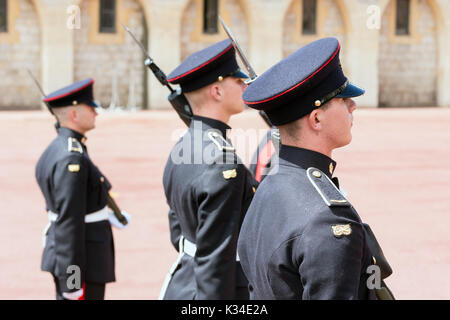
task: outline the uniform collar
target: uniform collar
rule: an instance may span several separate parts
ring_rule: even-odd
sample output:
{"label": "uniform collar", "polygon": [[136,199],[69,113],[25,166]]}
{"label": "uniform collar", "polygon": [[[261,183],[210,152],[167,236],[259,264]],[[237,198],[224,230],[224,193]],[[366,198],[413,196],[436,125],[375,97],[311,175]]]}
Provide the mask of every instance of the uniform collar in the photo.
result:
{"label": "uniform collar", "polygon": [[62,135],[60,136],[75,138],[84,145],[87,139],[84,135],[78,132],[68,128],[64,127],[60,127],[58,131],[58,135]]}
{"label": "uniform collar", "polygon": [[327,156],[321,153],[306,149],[290,146],[285,145],[281,145],[279,157],[284,160],[302,168],[307,169],[310,167],[314,167],[320,170],[326,174],[330,179],[333,174],[336,167],[336,162]]}
{"label": "uniform collar", "polygon": [[191,127],[192,127],[194,122],[199,120],[202,124],[202,131],[206,131],[210,129],[215,129],[219,130],[222,134],[225,139],[226,137],[227,130],[231,129],[232,128],[225,123],[221,121],[215,119],[199,116],[195,116],[195,114],[192,118],[193,122],[192,120]]}

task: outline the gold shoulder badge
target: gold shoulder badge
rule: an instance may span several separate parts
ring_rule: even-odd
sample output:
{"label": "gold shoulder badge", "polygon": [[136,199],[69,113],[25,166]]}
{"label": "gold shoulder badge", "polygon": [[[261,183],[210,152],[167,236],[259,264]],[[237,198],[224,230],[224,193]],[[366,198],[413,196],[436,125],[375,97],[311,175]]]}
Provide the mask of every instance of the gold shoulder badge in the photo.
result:
{"label": "gold shoulder badge", "polygon": [[345,224],[347,225],[335,225],[331,226],[332,228],[333,233],[335,237],[340,237],[344,235],[346,236],[350,235],[352,231],[351,228],[350,224]]}
{"label": "gold shoulder badge", "polygon": [[80,168],[80,165],[78,164],[69,164],[68,167],[69,172],[79,172]]}
{"label": "gold shoulder badge", "polygon": [[223,174],[224,178],[228,180],[229,179],[234,178],[237,176],[237,172],[236,169],[231,169],[233,170],[229,170],[223,171]]}

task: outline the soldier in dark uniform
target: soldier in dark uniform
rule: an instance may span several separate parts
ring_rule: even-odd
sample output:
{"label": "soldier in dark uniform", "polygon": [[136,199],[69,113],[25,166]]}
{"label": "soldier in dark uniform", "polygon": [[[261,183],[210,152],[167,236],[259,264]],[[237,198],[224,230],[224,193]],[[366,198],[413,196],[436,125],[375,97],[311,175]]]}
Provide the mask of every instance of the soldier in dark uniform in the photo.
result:
{"label": "soldier in dark uniform", "polygon": [[227,137],[227,132],[230,128],[227,123],[232,115],[242,112],[246,106],[242,100],[242,93],[246,86],[242,80],[248,77],[239,69],[235,56],[235,50],[230,40],[224,40],[191,55],[167,77],[169,82],[180,85],[192,107],[194,115],[188,131],[173,148],[165,168],[163,180],[165,193],[170,209],[169,215],[171,238],[172,242],[179,253],[178,259],[172,267],[161,289],[160,299],[248,299],[248,283],[243,274],[237,255],[237,242],[239,230],[245,213],[253,197],[255,182],[250,173],[238,158],[233,147]]}
{"label": "soldier in dark uniform", "polygon": [[371,281],[368,267],[375,264],[380,268],[383,279],[392,272],[383,255],[370,229],[361,220],[355,209],[340,191],[337,178],[332,177],[337,164],[332,158],[332,150],[350,144],[353,115],[356,105],[351,98],[364,94],[363,90],[349,83],[342,70],[339,60],[340,43],[334,38],[326,38],[314,42],[300,49],[271,68],[263,74],[246,89],[242,98],[249,107],[265,111],[273,124],[279,128],[282,143],[279,156],[279,168],[276,174],[267,176],[258,189],[244,220],[239,239],[238,250],[244,272],[248,278],[251,298],[256,299],[368,299],[385,298],[389,293],[381,279]]}
{"label": "soldier in dark uniform", "polygon": [[[124,227],[107,207],[111,184],[91,160],[85,144],[86,140],[85,133],[95,127],[96,107],[93,96],[94,79],[86,79],[52,93],[43,99],[51,109],[61,124],[57,136],[42,154],[36,166],[36,178],[45,199],[49,222],[44,232],[44,248],[41,269],[50,272],[53,276],[56,288],[56,296],[58,300],[104,299],[105,284],[115,281],[114,243],[110,223],[120,228]],[[129,220],[129,215],[124,212],[123,213]]]}

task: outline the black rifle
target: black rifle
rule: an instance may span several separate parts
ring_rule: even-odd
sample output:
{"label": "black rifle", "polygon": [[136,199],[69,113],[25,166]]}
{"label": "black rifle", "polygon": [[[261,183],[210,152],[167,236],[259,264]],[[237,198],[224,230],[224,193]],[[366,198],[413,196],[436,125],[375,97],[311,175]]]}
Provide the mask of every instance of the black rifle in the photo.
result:
{"label": "black rifle", "polygon": [[[54,125],[57,132],[59,130],[60,126],[59,120],[58,120],[51,107],[47,102],[44,102],[49,112],[55,117],[56,121],[55,125]],[[45,96],[45,94],[40,84],[35,77],[32,72],[28,69],[27,70],[30,76],[35,83],[39,90],[42,95]]]}
{"label": "black rifle", "polygon": [[148,53],[141,42],[137,39],[127,26],[121,24],[130,35],[133,39],[140,47],[144,53],[146,57],[144,64],[151,70],[157,79],[162,85],[167,87],[170,91],[168,98],[169,101],[183,122],[189,127],[192,119],[193,114],[191,107],[184,94],[182,93],[181,88],[173,89],[168,82],[165,73],[155,64],[153,60]]}
{"label": "black rifle", "polygon": [[[128,222],[126,218],[122,215],[121,211],[114,200],[108,192],[107,206],[113,211],[113,212],[116,217],[124,226],[128,224]],[[29,69],[27,69],[28,72],[43,96],[45,97],[46,96],[40,84]],[[57,122],[55,123],[55,127],[57,131],[59,130],[60,126],[60,124],[55,114],[50,105],[46,102],[45,103],[45,104],[50,113],[54,116]]]}
{"label": "black rifle", "polygon": [[[249,73],[250,79],[251,80],[246,81],[246,84],[250,85],[253,81],[257,79],[258,76],[250,64],[239,44],[234,36],[231,31],[221,17],[219,15],[219,19],[227,35],[231,41],[239,57]],[[267,115],[264,111],[260,110],[259,114],[265,122],[270,128],[274,127]]]}

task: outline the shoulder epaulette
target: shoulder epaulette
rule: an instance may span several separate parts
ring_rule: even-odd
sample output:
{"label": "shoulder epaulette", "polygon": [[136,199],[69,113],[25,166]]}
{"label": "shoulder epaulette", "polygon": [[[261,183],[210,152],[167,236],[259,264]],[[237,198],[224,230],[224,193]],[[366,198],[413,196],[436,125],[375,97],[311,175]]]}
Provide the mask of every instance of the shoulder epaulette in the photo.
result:
{"label": "shoulder epaulette", "polygon": [[71,152],[78,152],[82,154],[83,153],[83,149],[81,144],[76,138],[68,137],[68,151]]}
{"label": "shoulder epaulette", "polygon": [[311,167],[307,171],[308,178],[316,190],[320,195],[324,201],[329,207],[337,206],[341,206],[348,207],[352,205],[348,201],[342,194],[339,190],[329,178],[328,176],[318,169]]}
{"label": "shoulder epaulette", "polygon": [[234,147],[218,132],[214,131],[209,131],[208,134],[207,133],[209,139],[222,151],[235,151]]}

